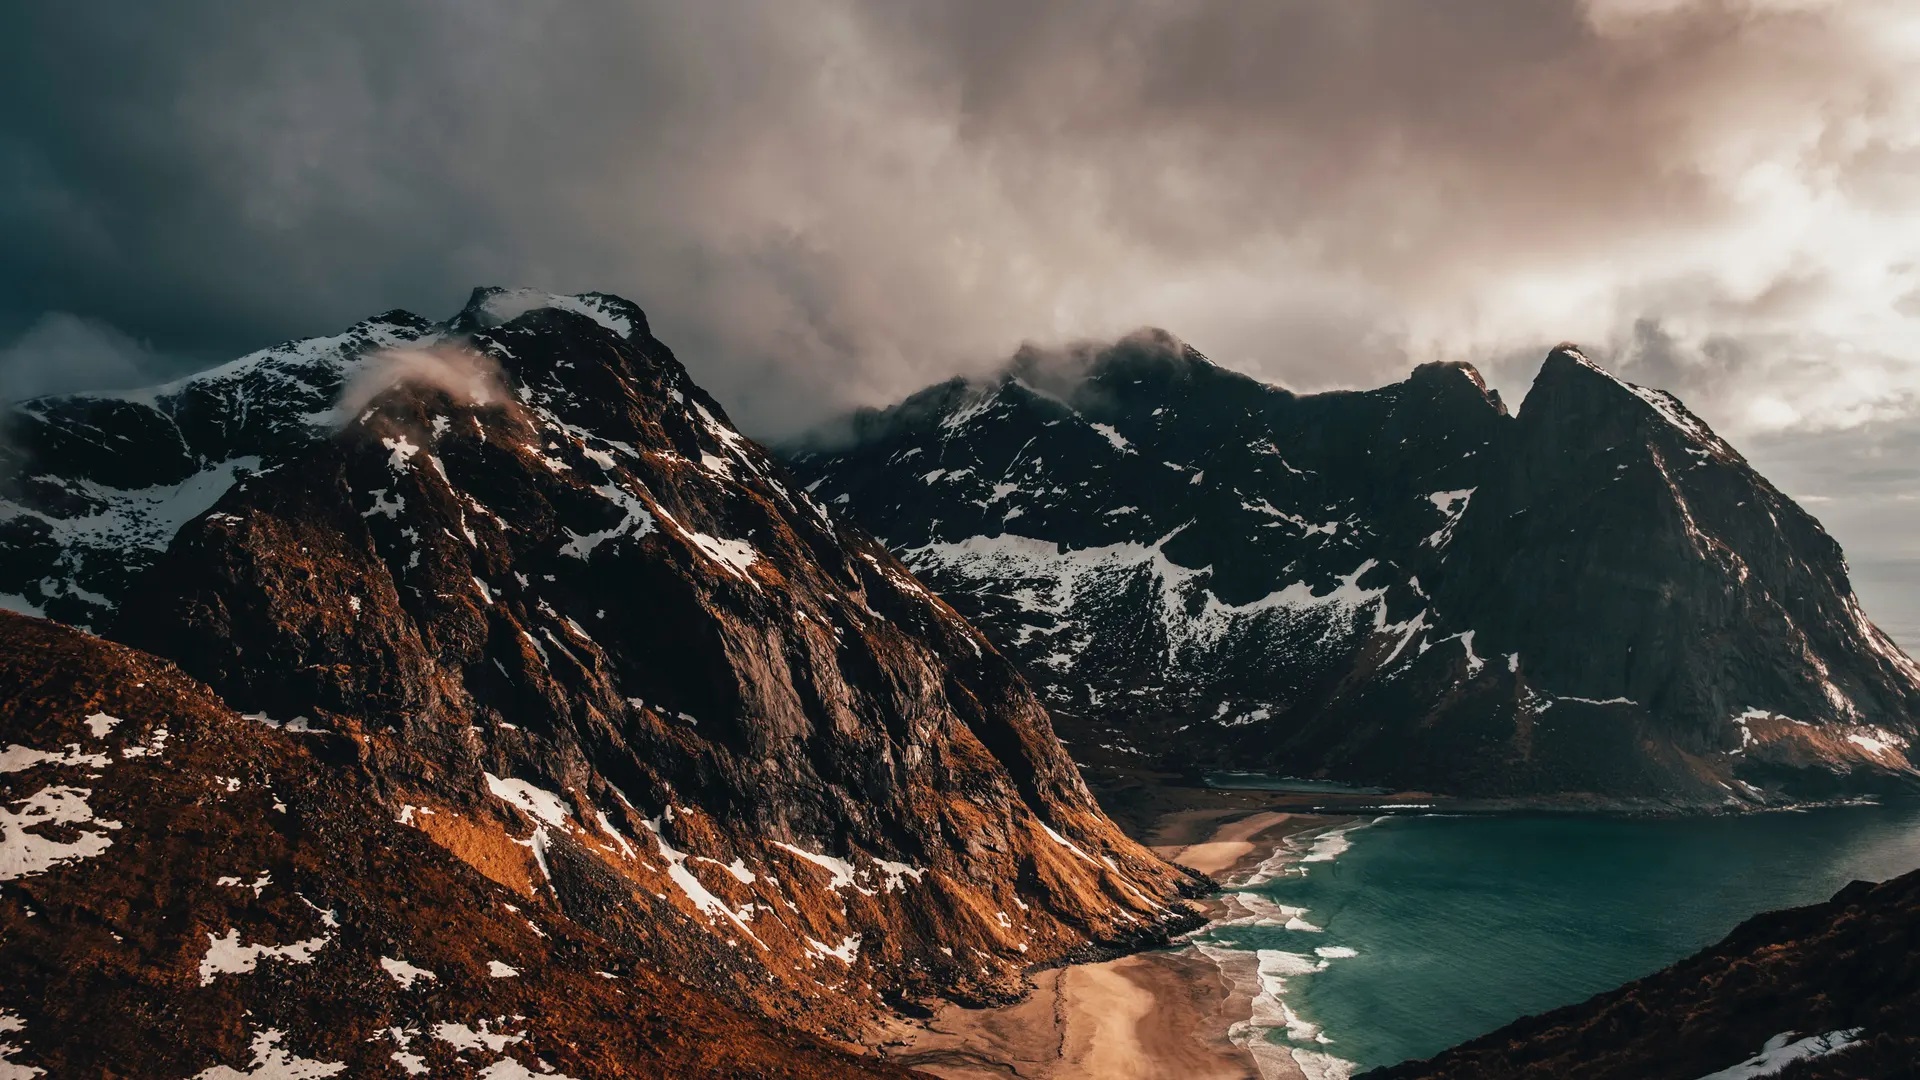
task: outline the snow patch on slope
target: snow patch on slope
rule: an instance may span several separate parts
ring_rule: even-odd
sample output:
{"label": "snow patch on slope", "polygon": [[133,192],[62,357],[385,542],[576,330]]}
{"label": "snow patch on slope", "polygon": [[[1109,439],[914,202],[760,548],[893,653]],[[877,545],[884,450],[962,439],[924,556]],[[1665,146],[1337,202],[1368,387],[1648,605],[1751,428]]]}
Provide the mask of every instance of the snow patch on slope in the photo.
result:
{"label": "snow patch on slope", "polygon": [[1784,1032],[1768,1040],[1759,1054],[1743,1062],[1700,1078],[1700,1080],[1752,1080],[1777,1074],[1796,1062],[1822,1057],[1842,1051],[1859,1041],[1864,1029],[1854,1028],[1793,1040],[1794,1032]]}
{"label": "snow patch on slope", "polygon": [[[0,1080],[31,1080],[36,1076],[44,1075],[45,1070],[12,1062],[10,1058],[25,1047],[0,1039]],[[24,1022],[19,1016],[4,1008],[0,1008],[0,1035],[6,1035],[24,1030]]]}
{"label": "snow patch on slope", "polygon": [[200,985],[207,986],[220,974],[244,974],[253,972],[262,959],[277,958],[300,964],[312,963],[315,954],[332,940],[329,934],[284,945],[241,944],[239,928],[232,928],[223,936],[208,935],[209,947],[199,966]]}
{"label": "snow patch on slope", "polygon": [[[62,865],[98,856],[112,844],[107,831],[121,829],[122,822],[97,819],[87,802],[92,790],[55,784],[13,803],[17,810],[0,804],[0,882],[46,872]],[[27,831],[53,825],[61,832],[74,834],[72,840],[64,840]]]}
{"label": "snow patch on slope", "polygon": [[1466,511],[1477,487],[1452,491],[1436,492],[1426,497],[1445,518],[1443,526],[1426,538],[1426,546],[1437,549],[1444,548],[1451,538],[1457,524]]}
{"label": "snow patch on slope", "polygon": [[403,960],[382,956],[379,961],[382,968],[404,989],[411,989],[415,982],[421,979],[437,980],[437,975],[432,971],[418,967]]}
{"label": "snow patch on slope", "polygon": [[1378,564],[1369,558],[1322,593],[1300,580],[1242,604],[1226,604],[1209,589],[1212,569],[1180,567],[1165,556],[1164,546],[1180,529],[1150,544],[1129,543],[1062,551],[1054,543],[1010,533],[951,542],[935,542],[901,552],[901,558],[922,578],[947,573],[968,581],[1018,581],[1022,585],[1015,595],[1025,610],[1059,623],[1073,641],[1075,610],[1124,592],[1128,584],[1143,577],[1157,586],[1154,615],[1164,626],[1176,660],[1184,653],[1202,651],[1257,620],[1310,621],[1320,642],[1343,639],[1359,629],[1357,614],[1381,601],[1387,588],[1364,588],[1357,583]]}
{"label": "snow patch on slope", "polygon": [[654,836],[662,858],[667,862],[669,879],[698,909],[709,916],[718,915],[725,917],[763,949],[768,948],[746,922],[752,912],[751,904],[745,907],[737,913],[704,886],[685,865],[689,858],[689,854],[673,847],[663,835],[661,818],[644,821],[646,827]]}
{"label": "snow patch on slope", "polygon": [[278,1029],[268,1029],[254,1036],[250,1048],[254,1057],[250,1067],[244,1072],[222,1065],[211,1067],[196,1075],[192,1080],[318,1080],[336,1075],[347,1068],[346,1063],[327,1063],[301,1057],[278,1046],[285,1034]]}
{"label": "snow patch on slope", "polygon": [[701,551],[736,575],[751,580],[745,572],[758,560],[758,552],[751,544],[743,540],[721,538],[699,532],[689,531],[684,534]]}

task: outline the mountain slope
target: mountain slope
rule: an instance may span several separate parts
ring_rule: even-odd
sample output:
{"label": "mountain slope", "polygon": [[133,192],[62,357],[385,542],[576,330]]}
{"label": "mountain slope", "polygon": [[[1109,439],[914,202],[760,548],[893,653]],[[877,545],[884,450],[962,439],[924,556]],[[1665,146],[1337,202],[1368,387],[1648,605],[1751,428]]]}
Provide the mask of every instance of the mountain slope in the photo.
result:
{"label": "mountain slope", "polygon": [[[1047,713],[1009,663],[874,541],[806,498],[756,444],[742,438],[625,300],[482,291],[448,323],[383,316],[416,332],[403,352],[342,359],[322,373],[287,365],[317,347],[295,344],[245,361],[249,417],[273,416],[260,467],[183,525],[149,571],[90,610],[110,635],[175,660],[240,710],[343,738],[384,807],[539,910],[565,914],[658,967],[739,1007],[849,1038],[887,1001],[1004,999],[1022,992],[1021,971],[1036,963],[1152,942],[1195,920],[1180,898],[1203,885],[1127,840],[1099,811],[1052,734]],[[35,417],[122,415],[96,398],[32,403]],[[88,418],[60,430],[111,447],[123,432]],[[67,458],[40,458],[34,476],[60,478]],[[332,386],[324,414],[300,387]],[[193,379],[169,394],[138,397],[166,401],[201,392]]]}
{"label": "mountain slope", "polygon": [[589,1078],[812,1078],[907,1075],[736,1013],[716,999],[654,972],[635,954],[492,881],[378,807],[345,737],[273,729],[235,714],[171,664],[52,623],[0,612],[0,1069],[0,1076],[31,1077],[446,1076]]}
{"label": "mountain slope", "polygon": [[789,455],[808,488],[882,536],[913,570],[1020,661],[1047,697],[1082,762],[1150,761],[1192,769],[1243,769],[1481,796],[1587,793],[1694,805],[1910,786],[1914,775],[1905,753],[1920,714],[1920,669],[1860,614],[1837,544],[1672,397],[1617,381],[1568,345],[1552,352],[1516,418],[1467,365],[1428,365],[1380,390],[1299,396],[1222,369],[1164,335],[1146,335],[1060,358],[1029,351],[985,384],[943,383]]}
{"label": "mountain slope", "polygon": [[1920,871],[1878,885],[1857,881],[1823,904],[1755,916],[1716,945],[1656,974],[1574,1006],[1522,1020],[1423,1062],[1412,1062],[1363,1074],[1371,1080],[1708,1080],[1776,1076],[1783,1080],[1858,1080],[1912,1076],[1920,1054],[1920,963]]}

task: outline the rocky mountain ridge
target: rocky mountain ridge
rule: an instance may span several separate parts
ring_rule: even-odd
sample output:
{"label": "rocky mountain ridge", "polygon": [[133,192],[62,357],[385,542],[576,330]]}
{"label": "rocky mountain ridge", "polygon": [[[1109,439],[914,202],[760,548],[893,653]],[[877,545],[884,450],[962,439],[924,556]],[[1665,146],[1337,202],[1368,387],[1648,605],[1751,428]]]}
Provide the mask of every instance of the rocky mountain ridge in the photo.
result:
{"label": "rocky mountain ridge", "polygon": [[1739,806],[1913,787],[1908,747],[1920,718],[1920,668],[1863,616],[1832,538],[1671,395],[1619,381],[1570,345],[1552,351],[1516,417],[1470,366],[1433,363],[1380,390],[1298,395],[1223,369],[1166,334],[1143,334],[1104,349],[1023,354],[992,380],[941,384],[787,452],[809,490],[879,534],[919,576],[1023,664],[1083,764],[1258,772],[1490,798],[1589,795],[1650,805]]}
{"label": "rocky mountain ridge", "polygon": [[[236,710],[324,742],[367,799],[503,889],[534,917],[563,918],[728,1007],[850,1039],[882,1008],[914,1009],[921,999],[1002,1000],[1021,994],[1027,967],[1158,941],[1197,920],[1182,898],[1207,886],[1131,842],[1102,814],[1054,737],[1045,710],[1008,661],[876,542],[813,501],[696,386],[631,303],[481,289],[461,313],[442,324],[392,312],[336,338],[285,345],[153,392],[43,400],[21,407],[13,444],[27,454],[0,562],[16,598],[176,662]],[[116,544],[127,544],[119,570],[103,563]],[[179,519],[158,552],[147,541]]]}

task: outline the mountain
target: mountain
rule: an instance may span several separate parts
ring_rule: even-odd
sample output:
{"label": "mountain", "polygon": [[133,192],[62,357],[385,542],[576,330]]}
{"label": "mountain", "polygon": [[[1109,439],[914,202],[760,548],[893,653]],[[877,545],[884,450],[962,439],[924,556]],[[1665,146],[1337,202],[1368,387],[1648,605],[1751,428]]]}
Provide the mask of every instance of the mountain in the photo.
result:
{"label": "mountain", "polygon": [[1882,883],[1854,882],[1824,904],[1755,916],[1718,944],[1653,975],[1573,1006],[1520,1021],[1427,1060],[1364,1073],[1371,1080],[1736,1080],[1778,1075],[1784,1080],[1838,1080],[1912,1076],[1920,1054],[1920,965],[1920,871]]}
{"label": "mountain", "polygon": [[1102,814],[1053,734],[1046,710],[1009,662],[867,534],[831,516],[728,420],[624,299],[483,289],[450,321],[390,312],[336,337],[284,345],[151,392],[30,401],[15,416],[13,446],[23,459],[1,565],[18,600],[176,663],[235,709],[311,742],[345,771],[347,790],[506,890],[530,917],[570,920],[646,965],[740,1010],[851,1039],[879,1010],[937,997],[983,1002],[1019,996],[1027,967],[1153,943],[1198,921],[1183,899],[1207,886],[1131,842]]}
{"label": "mountain", "polygon": [[1569,345],[1551,352],[1516,416],[1467,364],[1431,364],[1380,390],[1298,395],[1221,368],[1157,331],[1102,348],[1023,353],[993,379],[942,383],[791,449],[788,459],[812,492],[881,536],[912,570],[1021,663],[1047,699],[1078,760],[1115,771],[1135,762],[1195,771],[1233,769],[1483,797],[1589,794],[1661,805],[1753,804],[1913,786],[1907,746],[1920,732],[1920,668],[1862,615],[1834,540],[1671,395],[1619,381]]}
{"label": "mountain", "polygon": [[685,986],[577,921],[489,878],[370,799],[349,743],[339,736],[271,727],[236,714],[170,663],[49,622],[0,612],[0,789],[0,1076],[194,1078],[463,1075],[500,1079],[541,1077],[882,1078],[908,1074],[735,1012],[712,995]]}

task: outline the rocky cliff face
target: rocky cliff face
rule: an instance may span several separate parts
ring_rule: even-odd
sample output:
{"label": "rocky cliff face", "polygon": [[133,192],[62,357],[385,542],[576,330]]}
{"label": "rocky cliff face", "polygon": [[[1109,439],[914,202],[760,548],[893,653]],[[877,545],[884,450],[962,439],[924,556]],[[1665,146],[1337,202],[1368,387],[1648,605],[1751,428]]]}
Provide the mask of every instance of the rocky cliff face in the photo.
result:
{"label": "rocky cliff face", "polygon": [[368,790],[348,736],[270,726],[238,715],[168,662],[51,623],[0,612],[0,1069],[3,1077],[277,1078],[459,1076],[493,1078],[827,1078],[907,1075],[731,1010],[719,1000],[655,971],[645,958],[478,871],[421,830],[396,820]]}
{"label": "rocky cliff face", "polygon": [[[734,1006],[848,1036],[879,1006],[937,996],[989,1001],[1017,993],[1026,966],[1157,939],[1193,920],[1179,897],[1196,883],[1125,838],[1100,812],[1053,736],[1047,713],[1012,666],[876,542],[810,500],[758,446],[741,437],[624,300],[484,291],[447,324],[393,313],[337,339],[283,346],[153,394],[30,403],[22,425],[33,448],[19,532],[79,538],[48,565],[20,542],[5,562],[43,574],[33,604],[85,616],[114,636],[175,660],[236,708],[283,728],[326,732],[379,807],[519,898],[522,910],[575,920],[608,942]],[[155,503],[186,521],[130,583],[104,574],[78,521],[128,520]],[[162,473],[108,477],[130,442],[159,455],[171,438],[187,447]],[[181,470],[215,460],[192,475],[224,490],[187,506],[176,502]],[[225,401],[224,419],[191,426],[184,402]],[[49,491],[87,497],[72,516]]]}
{"label": "rocky cliff face", "polygon": [[1783,1080],[1861,1080],[1912,1076],[1920,1054],[1920,964],[1920,871],[1880,884],[1856,881],[1825,904],[1756,916],[1715,946],[1656,974],[1583,1003],[1522,1020],[1430,1059],[1365,1073],[1367,1080],[1732,1080],[1776,1076]]}
{"label": "rocky cliff face", "polygon": [[1066,359],[1026,354],[986,384],[948,383],[852,421],[851,435],[795,448],[790,458],[811,492],[872,528],[919,575],[1027,668],[1082,762],[1248,770],[1480,796],[1586,793],[1690,805],[1736,803],[1912,786],[1907,750],[1920,714],[1920,669],[1860,613],[1837,544],[1671,395],[1618,381],[1568,345],[1552,352],[1516,417],[1467,365],[1429,365],[1378,391],[1299,396],[1224,370],[1165,336],[1146,335]]}

